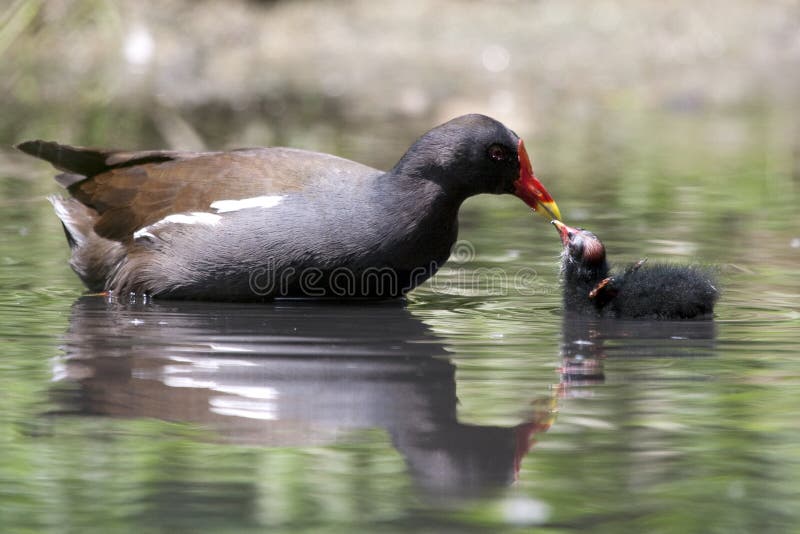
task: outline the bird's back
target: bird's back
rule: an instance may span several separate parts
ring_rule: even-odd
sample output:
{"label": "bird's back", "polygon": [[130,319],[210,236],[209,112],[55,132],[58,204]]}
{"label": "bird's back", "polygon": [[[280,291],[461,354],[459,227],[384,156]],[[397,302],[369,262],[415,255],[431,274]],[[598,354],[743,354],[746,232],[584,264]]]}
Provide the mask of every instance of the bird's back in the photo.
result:
{"label": "bird's back", "polygon": [[666,319],[687,319],[708,316],[712,313],[719,294],[712,272],[704,267],[663,264],[646,265],[626,275],[619,283],[619,292],[608,305],[616,317]]}

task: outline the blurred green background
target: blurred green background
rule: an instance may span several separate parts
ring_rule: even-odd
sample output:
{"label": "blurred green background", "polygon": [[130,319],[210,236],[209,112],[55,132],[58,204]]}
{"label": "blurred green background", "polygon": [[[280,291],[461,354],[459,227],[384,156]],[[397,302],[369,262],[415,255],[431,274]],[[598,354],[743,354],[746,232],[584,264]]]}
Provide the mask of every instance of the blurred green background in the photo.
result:
{"label": "blurred green background", "polygon": [[[183,1],[15,0],[7,3],[0,22],[0,110],[0,143],[7,145],[29,138],[53,139],[72,144],[124,148],[218,149],[244,146],[287,145],[334,153],[381,168],[392,166],[415,137],[434,125],[466,112],[481,112],[500,119],[526,139],[538,175],[554,193],[569,220],[634,213],[638,224],[680,224],[672,214],[704,209],[703,228],[683,228],[681,234],[740,231],[743,216],[756,216],[741,248],[759,254],[758,228],[781,229],[767,221],[795,207],[800,173],[800,126],[795,116],[800,102],[800,5],[796,2],[672,2],[665,4],[613,1],[470,2],[461,0],[384,2],[264,1]],[[5,176],[30,177],[31,161],[5,149],[0,164]],[[53,184],[36,176],[37,192],[54,191]]]}
{"label": "blurred green background", "polygon": [[[365,531],[496,532],[539,525],[552,531],[659,532],[797,532],[800,485],[800,353],[800,120],[800,2],[741,0],[651,2],[562,0],[264,1],[5,0],[0,5],[0,428],[0,527],[11,532],[254,531]],[[150,415],[126,418],[63,414],[62,391],[84,391],[82,376],[65,375],[62,367],[78,357],[64,346],[65,331],[81,334],[80,315],[70,308],[83,289],[66,264],[68,247],[45,195],[59,192],[49,167],[14,151],[11,144],[33,137],[101,147],[209,150],[277,144],[333,153],[381,168],[391,167],[415,138],[439,122],[473,111],[497,117],[524,138],[538,175],[556,199],[566,220],[598,232],[614,260],[693,261],[718,265],[724,287],[711,344],[674,354],[675,339],[617,331],[606,345],[605,380],[559,402],[559,418],[524,461],[519,482],[500,495],[444,505],[416,487],[407,459],[383,428],[351,429],[293,446],[220,443],[213,426]],[[557,288],[557,235],[515,199],[483,196],[464,204],[460,234],[477,252],[468,264],[450,264],[408,299],[411,322],[429,329],[455,370],[459,423],[512,427],[537,403],[555,399],[565,336]],[[536,269],[533,296],[469,285],[464,277],[485,268]],[[169,342],[122,337],[109,339],[161,361],[172,355]],[[119,328],[150,316],[120,313]],[[203,341],[192,337],[183,352]]]}

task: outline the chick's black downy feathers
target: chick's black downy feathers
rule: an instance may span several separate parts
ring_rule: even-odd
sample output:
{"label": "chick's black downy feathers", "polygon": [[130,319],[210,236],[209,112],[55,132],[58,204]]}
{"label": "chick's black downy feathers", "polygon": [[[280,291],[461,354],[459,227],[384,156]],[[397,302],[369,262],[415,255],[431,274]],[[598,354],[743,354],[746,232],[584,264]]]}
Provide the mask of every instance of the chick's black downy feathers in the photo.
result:
{"label": "chick's black downy feathers", "polygon": [[648,264],[641,260],[620,271],[610,272],[603,244],[597,236],[587,230],[569,227],[558,221],[553,221],[561,236],[564,247],[561,266],[565,309],[604,317],[655,319],[689,319],[710,317],[719,296],[717,285],[709,269],[698,266],[684,266],[665,264]]}

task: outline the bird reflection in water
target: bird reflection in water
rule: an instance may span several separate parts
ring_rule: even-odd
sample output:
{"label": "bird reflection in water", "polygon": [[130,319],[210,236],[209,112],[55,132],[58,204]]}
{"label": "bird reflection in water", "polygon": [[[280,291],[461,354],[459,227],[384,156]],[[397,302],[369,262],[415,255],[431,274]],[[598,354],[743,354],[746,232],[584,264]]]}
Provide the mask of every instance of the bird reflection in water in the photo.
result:
{"label": "bird reflection in water", "polygon": [[559,399],[591,395],[591,386],[604,381],[604,362],[608,355],[619,361],[632,357],[710,355],[716,333],[713,321],[684,322],[603,320],[568,314],[564,315],[560,380],[551,394],[532,399],[517,425],[508,427],[464,424],[458,421],[455,368],[441,339],[399,303],[352,305],[281,303],[262,305],[173,302],[120,305],[95,297],[83,297],[74,304],[64,345],[65,354],[54,369],[58,383],[54,391],[64,413],[127,417],[146,417],[202,424],[229,443],[273,447],[306,447],[343,443],[355,429],[385,428],[416,484],[428,493],[450,497],[469,497],[507,486],[519,477],[520,464],[540,434],[552,425]]}
{"label": "bird reflection in water", "polygon": [[[605,361],[609,357],[616,362],[623,362],[627,359],[637,358],[668,358],[707,357],[712,355],[716,338],[716,323],[710,320],[693,321],[627,320],[591,317],[579,313],[565,312],[562,324],[562,335],[559,397],[579,397],[591,394],[592,389],[583,387],[603,383],[605,379]],[[675,374],[676,379],[685,379]]]}
{"label": "bird reflection in water", "polygon": [[546,431],[554,420],[555,404],[553,395],[536,399],[524,410],[521,423],[508,427],[464,424],[458,421],[455,368],[440,338],[399,303],[359,305],[334,305],[286,302],[263,305],[169,302],[120,305],[95,297],[84,297],[75,302],[64,344],[65,353],[54,370],[59,381],[54,393],[64,413],[127,417],[150,417],[171,421],[198,423],[210,428],[226,442],[259,446],[304,447],[343,443],[355,429],[384,428],[405,460],[413,482],[429,493],[451,497],[473,496],[507,486],[518,477],[520,465],[540,432]]}

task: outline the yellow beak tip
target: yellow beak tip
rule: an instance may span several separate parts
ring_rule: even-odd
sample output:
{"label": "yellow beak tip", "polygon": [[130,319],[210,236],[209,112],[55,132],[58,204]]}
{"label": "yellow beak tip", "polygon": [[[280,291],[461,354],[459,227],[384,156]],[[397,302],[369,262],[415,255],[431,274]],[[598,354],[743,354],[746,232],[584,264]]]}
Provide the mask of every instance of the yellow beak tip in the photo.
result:
{"label": "yellow beak tip", "polygon": [[557,205],[553,200],[549,202],[541,202],[537,203],[537,210],[542,216],[551,220],[560,220],[561,216],[560,211]]}

